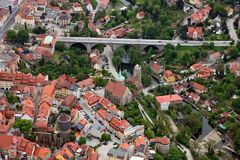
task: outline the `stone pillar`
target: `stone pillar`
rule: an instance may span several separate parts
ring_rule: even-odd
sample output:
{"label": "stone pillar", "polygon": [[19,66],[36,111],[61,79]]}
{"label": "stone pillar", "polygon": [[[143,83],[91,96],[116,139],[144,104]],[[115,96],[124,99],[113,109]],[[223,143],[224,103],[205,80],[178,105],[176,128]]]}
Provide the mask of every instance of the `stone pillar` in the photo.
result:
{"label": "stone pillar", "polygon": [[83,44],[85,45],[87,49],[87,53],[90,54],[91,52],[91,44],[89,43],[87,44]]}

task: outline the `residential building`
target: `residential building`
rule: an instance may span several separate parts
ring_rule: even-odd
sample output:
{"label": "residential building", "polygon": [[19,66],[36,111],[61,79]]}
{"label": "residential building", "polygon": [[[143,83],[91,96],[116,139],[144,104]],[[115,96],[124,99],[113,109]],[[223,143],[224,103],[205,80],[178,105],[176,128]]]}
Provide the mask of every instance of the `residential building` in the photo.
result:
{"label": "residential building", "polygon": [[203,34],[202,27],[188,27],[187,37],[190,39],[197,40],[199,40],[203,38]]}
{"label": "residential building", "polygon": [[113,148],[112,149],[108,151],[106,160],[128,160],[129,156],[128,158],[129,155],[128,154],[129,144],[127,143],[122,143],[122,145],[121,143],[117,149]]}
{"label": "residential building", "polygon": [[162,72],[162,67],[156,62],[151,61],[149,65],[150,65],[151,68],[154,73],[159,74]]}
{"label": "residential building", "polygon": [[191,92],[187,94],[190,100],[196,103],[199,102],[200,98],[200,97],[197,93]]}
{"label": "residential building", "polygon": [[195,82],[193,82],[192,85],[193,89],[198,93],[200,93],[198,94],[204,93],[208,91],[208,88],[199,83]]}
{"label": "residential building", "polygon": [[[14,118],[15,113],[14,111],[6,110],[2,111],[4,112],[0,112],[0,135],[4,135],[8,134],[11,128],[12,128],[15,121],[15,116]],[[10,114],[6,113],[8,112],[13,112]]]}
{"label": "residential building", "polygon": [[51,151],[50,149],[41,147],[35,143],[25,139],[26,138],[16,136],[6,135],[0,135],[0,140],[1,138],[0,145],[0,149],[1,151],[0,156],[4,156],[9,158],[10,159],[15,159],[13,158],[21,159],[24,157],[26,157],[28,159],[37,159],[39,158],[43,160],[47,160],[49,159],[51,155]]}
{"label": "residential building", "polygon": [[61,15],[57,17],[57,23],[60,27],[64,27],[63,28],[70,24],[71,18],[72,17],[68,14],[61,14]]}
{"label": "residential building", "polygon": [[4,8],[0,8],[0,28],[2,28],[3,24],[5,24],[6,21],[9,16],[10,13],[8,9]]}
{"label": "residential building", "polygon": [[209,61],[214,63],[219,60],[221,59],[221,55],[220,52],[215,52],[209,55]]}
{"label": "residential building", "polygon": [[144,136],[138,136],[134,141],[134,156],[138,156],[143,158],[146,159],[147,159],[146,155],[147,151],[147,145],[146,140]]}
{"label": "residential building", "polygon": [[202,6],[202,4],[201,0],[189,0],[189,3],[199,8],[203,7]]}
{"label": "residential building", "polygon": [[202,23],[208,18],[209,13],[211,9],[211,8],[210,6],[206,6],[198,10],[196,11],[198,12],[193,13],[190,17],[191,24],[195,24]]}
{"label": "residential building", "polygon": [[43,88],[40,100],[39,113],[38,112],[37,120],[34,126],[35,129],[38,130],[44,130],[48,128],[48,120],[50,113],[51,106],[52,100],[53,96],[54,98],[55,88],[56,85],[53,81],[51,84],[47,85]]}
{"label": "residential building", "polygon": [[198,70],[202,68],[203,66],[201,62],[197,62],[199,63],[196,63],[191,66],[190,65],[190,70],[193,71],[193,72]]}
{"label": "residential building", "polygon": [[95,83],[93,78],[88,78],[86,79],[81,81],[77,83],[80,88],[80,91],[83,92],[84,92],[91,89],[95,88]]}
{"label": "residential building", "polygon": [[170,139],[166,137],[157,137],[152,139],[151,138],[150,143],[153,143],[155,146],[158,152],[162,153],[163,154],[168,154],[170,147]]}
{"label": "residential building", "polygon": [[108,6],[110,1],[108,0],[101,0],[100,3],[100,8],[104,9],[105,10],[106,10]]}
{"label": "residential building", "polygon": [[197,74],[197,77],[200,78],[207,79],[211,76],[212,70],[212,68],[208,67],[205,67],[201,68]]}
{"label": "residential building", "polygon": [[81,12],[83,10],[80,3],[79,2],[75,2],[74,4],[73,2],[73,11],[76,12]]}
{"label": "residential building", "polygon": [[61,104],[61,107],[68,110],[72,110],[70,109],[75,106],[77,103],[77,99],[75,95],[71,94],[69,94],[63,101]]}
{"label": "residential building", "polygon": [[26,74],[18,72],[16,73],[12,73],[0,72],[0,88],[5,89],[9,89],[15,85],[25,84],[26,85],[34,86],[38,84],[40,85],[48,80],[48,76],[41,76],[39,75],[35,77],[30,74]]}
{"label": "residential building", "polygon": [[120,83],[116,82],[109,81],[105,88],[105,91],[104,96],[108,99],[115,104],[117,104],[123,106],[131,102],[133,97],[132,93],[131,92],[128,88],[129,87],[127,87]]}
{"label": "residential building", "polygon": [[33,122],[35,113],[35,103],[34,103],[32,98],[30,97],[25,98],[22,102],[22,115],[21,119],[29,120]]}
{"label": "residential building", "polygon": [[31,5],[30,3],[24,3],[24,4],[20,9],[18,13],[15,18],[15,23],[21,25],[25,26],[26,25],[27,27],[34,28],[35,26],[35,19],[33,15],[34,9]]}
{"label": "residential building", "polygon": [[156,101],[159,106],[161,110],[168,110],[170,105],[176,104],[177,103],[181,103],[183,99],[182,98],[182,97],[177,94],[173,94],[171,95],[157,96],[155,97]]}
{"label": "residential building", "polygon": [[0,98],[0,112],[2,112],[2,113],[6,110],[8,109],[9,105],[9,103],[5,95],[2,95]]}
{"label": "residential building", "polygon": [[18,69],[18,65],[20,58],[14,51],[10,50],[6,50],[1,53],[0,54],[0,72],[5,72],[12,73],[17,72]]}
{"label": "residential building", "polygon": [[170,70],[166,70],[163,74],[163,77],[166,82],[171,83],[175,82],[176,80],[175,74],[171,71]]}

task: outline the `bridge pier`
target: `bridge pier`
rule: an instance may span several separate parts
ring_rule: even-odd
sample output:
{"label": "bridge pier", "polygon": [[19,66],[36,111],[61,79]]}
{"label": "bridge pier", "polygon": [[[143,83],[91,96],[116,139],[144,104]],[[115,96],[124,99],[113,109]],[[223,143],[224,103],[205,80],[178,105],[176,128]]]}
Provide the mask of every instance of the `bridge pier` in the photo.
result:
{"label": "bridge pier", "polygon": [[90,54],[91,54],[92,51],[91,48],[92,47],[90,43],[86,44],[83,45],[85,45],[87,49],[87,53]]}

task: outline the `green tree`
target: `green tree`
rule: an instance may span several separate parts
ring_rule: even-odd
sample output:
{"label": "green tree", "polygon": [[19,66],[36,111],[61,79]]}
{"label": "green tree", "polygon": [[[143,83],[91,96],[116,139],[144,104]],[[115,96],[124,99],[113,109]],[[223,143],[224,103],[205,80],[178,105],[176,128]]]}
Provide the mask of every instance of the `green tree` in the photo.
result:
{"label": "green tree", "polygon": [[154,131],[148,129],[146,130],[145,130],[144,134],[150,139],[155,137]]}
{"label": "green tree", "polygon": [[236,135],[234,139],[234,145],[237,152],[240,153],[240,128],[238,128],[236,132]]}
{"label": "green tree", "polygon": [[189,126],[189,127],[191,130],[193,134],[195,134],[199,131],[198,130],[202,128],[202,117],[201,113],[197,112],[194,112],[190,113],[188,116],[187,114],[186,121],[186,125]]}
{"label": "green tree", "polygon": [[171,146],[169,152],[169,153],[165,158],[165,160],[187,160],[186,156],[181,150],[174,146]]}
{"label": "green tree", "polygon": [[157,152],[154,156],[154,160],[163,160],[163,157],[159,154]]}
{"label": "green tree", "polygon": [[32,32],[33,30],[33,33],[38,34],[45,34],[46,32],[46,28],[43,28],[40,26],[33,28]]}
{"label": "green tree", "polygon": [[234,99],[232,103],[232,106],[235,112],[240,114],[240,98],[236,99]]}
{"label": "green tree", "polygon": [[81,136],[78,142],[79,145],[86,144],[87,140],[87,138],[82,136],[82,138]]}
{"label": "green tree", "polygon": [[151,76],[150,75],[145,73],[146,74],[142,74],[141,76],[141,80],[144,87],[147,87],[151,85]]}
{"label": "green tree", "polygon": [[6,94],[7,99],[10,104],[14,104],[18,102],[19,102],[19,98],[15,95],[9,92],[4,93]]}
{"label": "green tree", "polygon": [[106,133],[103,133],[101,136],[100,142],[101,141],[102,142],[106,142],[111,141],[111,135]]}
{"label": "green tree", "polygon": [[237,47],[234,47],[230,49],[230,55],[232,59],[234,59],[238,57],[239,55],[239,51]]}
{"label": "green tree", "polygon": [[29,34],[27,30],[21,30],[19,31],[18,31],[16,40],[17,42],[22,44],[28,42],[29,38]]}
{"label": "green tree", "polygon": [[19,128],[20,131],[25,134],[30,132],[32,128],[33,124],[32,125],[32,121],[23,119],[16,119],[14,123],[13,128]]}
{"label": "green tree", "polygon": [[17,35],[15,31],[13,30],[9,30],[8,32],[7,30],[6,39],[6,40],[12,43],[16,40]]}
{"label": "green tree", "polygon": [[94,79],[95,85],[97,86],[101,86],[102,87],[106,86],[106,85],[108,82],[108,80],[101,77],[97,77],[95,78]]}
{"label": "green tree", "polygon": [[62,51],[66,48],[64,43],[59,41],[58,41],[55,46],[55,49],[58,51]]}
{"label": "green tree", "polygon": [[75,132],[76,133],[75,131],[71,131],[70,136],[70,140],[71,142],[75,142],[76,140]]}

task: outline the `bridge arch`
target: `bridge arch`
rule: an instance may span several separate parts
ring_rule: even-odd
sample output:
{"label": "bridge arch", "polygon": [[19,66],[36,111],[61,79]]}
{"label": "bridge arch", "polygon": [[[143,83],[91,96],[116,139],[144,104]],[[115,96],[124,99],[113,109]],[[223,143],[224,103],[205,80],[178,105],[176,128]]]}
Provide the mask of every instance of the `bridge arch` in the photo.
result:
{"label": "bridge arch", "polygon": [[84,52],[87,52],[87,46],[81,43],[74,43],[72,44],[71,44],[69,48],[72,49],[79,49]]}
{"label": "bridge arch", "polygon": [[144,52],[146,52],[151,49],[155,51],[159,50],[159,47],[154,45],[147,45],[149,46],[145,46],[143,49]]}
{"label": "bridge arch", "polygon": [[108,45],[104,44],[96,44],[91,46],[91,51],[95,50],[93,49],[98,49],[100,52],[101,54],[104,50],[104,48]]}

